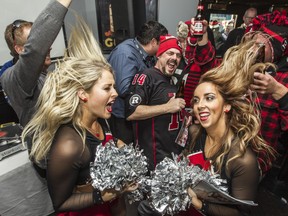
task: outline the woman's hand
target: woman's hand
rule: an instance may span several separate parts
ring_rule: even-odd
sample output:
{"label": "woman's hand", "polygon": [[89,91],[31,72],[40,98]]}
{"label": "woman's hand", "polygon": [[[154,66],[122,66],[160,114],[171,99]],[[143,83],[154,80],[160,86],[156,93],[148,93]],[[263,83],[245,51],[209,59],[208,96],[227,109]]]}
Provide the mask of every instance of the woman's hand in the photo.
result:
{"label": "woman's hand", "polygon": [[118,139],[117,138],[116,145],[118,148],[121,148],[123,147],[127,144],[122,141],[123,140]]}
{"label": "woman's hand", "polygon": [[202,207],[202,202],[199,198],[198,200],[197,194],[193,191],[191,187],[190,186],[187,190],[189,197],[190,195],[192,205],[198,210],[200,210]]}
{"label": "woman's hand", "polygon": [[127,184],[123,189],[122,191],[118,191],[114,189],[106,189],[101,192],[102,199],[104,202],[111,201],[122,195],[123,193],[127,192],[131,192],[137,189],[138,187],[138,183],[134,182]]}
{"label": "woman's hand", "polygon": [[261,94],[271,94],[274,99],[277,100],[278,100],[285,95],[288,91],[288,90],[285,86],[274,79],[274,77],[267,73],[263,74],[258,72],[255,72],[254,75],[254,83],[250,85],[250,88],[255,91]]}
{"label": "woman's hand", "polygon": [[124,187],[123,192],[130,192],[134,191],[138,188],[139,184],[137,182],[133,182],[128,184]]}
{"label": "woman's hand", "polygon": [[101,192],[102,200],[105,202],[114,200],[115,199],[121,194],[121,192],[114,189],[106,189],[102,191]]}

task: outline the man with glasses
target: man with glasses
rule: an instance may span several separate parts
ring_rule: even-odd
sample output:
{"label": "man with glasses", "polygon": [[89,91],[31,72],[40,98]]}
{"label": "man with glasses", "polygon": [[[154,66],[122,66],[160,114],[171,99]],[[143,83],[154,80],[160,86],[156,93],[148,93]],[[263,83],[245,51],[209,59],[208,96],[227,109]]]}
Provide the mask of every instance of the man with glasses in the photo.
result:
{"label": "man with glasses", "polygon": [[50,54],[51,46],[62,26],[62,20],[56,24],[46,25],[45,20],[41,20],[41,23],[36,23],[37,25],[27,21],[19,19],[8,25],[5,31],[5,39],[8,46],[13,57],[11,61],[7,62],[1,71],[0,81],[3,89],[7,96],[12,107],[15,111],[19,119],[19,123],[23,126],[27,124],[34,112],[35,105],[45,80],[48,68],[51,64]]}
{"label": "man with glasses", "polygon": [[[4,64],[1,68],[0,73],[0,78],[2,75],[6,70],[6,69],[11,67],[17,62],[19,58],[19,54],[21,54],[23,49],[23,47],[27,40],[27,38],[33,23],[23,20],[16,20],[11,24],[10,24],[6,27],[4,35],[5,35],[5,39],[11,55],[13,58]],[[8,102],[9,102],[9,98],[5,95],[0,82],[0,96],[1,108],[0,115],[1,117],[0,122],[1,124],[11,122],[19,122],[19,120],[15,112]],[[47,65],[51,63],[51,62],[47,63]]]}
{"label": "man with glasses", "polygon": [[243,21],[244,23],[238,28],[233,29],[229,34],[226,41],[225,42],[222,47],[221,52],[222,53],[218,53],[223,56],[227,50],[228,49],[231,47],[240,43],[242,38],[245,33],[246,28],[251,24],[253,19],[257,16],[257,9],[252,7],[246,10],[244,15],[243,17]]}
{"label": "man with glasses", "polygon": [[[17,60],[14,65],[6,69],[0,79],[3,88],[8,97],[12,107],[18,115],[20,124],[24,126],[28,123],[34,113],[34,109],[39,95],[45,81],[47,67],[51,64],[50,53],[51,47],[61,28],[69,6],[72,0],[52,0],[45,8],[36,19],[32,26],[23,20],[18,20],[7,26],[7,43],[13,56]],[[4,194],[1,200],[0,210],[8,215],[40,215],[42,216],[54,214],[54,211],[47,187],[43,181],[44,180],[37,177],[29,162],[21,167],[21,174],[25,173],[20,180],[17,178],[10,178],[8,183],[10,188],[15,188],[8,194]],[[25,190],[17,190],[17,185],[26,186]],[[45,173],[45,171],[40,172],[36,165],[34,166],[40,175]],[[18,203],[11,206],[14,199]]]}
{"label": "man with glasses", "polygon": [[5,39],[8,47],[13,58],[13,59],[5,63],[2,67],[0,73],[0,78],[6,69],[14,65],[17,61],[19,57],[19,55],[23,49],[23,47],[27,40],[28,34],[31,28],[33,23],[23,20],[16,20],[11,24],[9,24],[6,28],[4,35],[5,33]]}

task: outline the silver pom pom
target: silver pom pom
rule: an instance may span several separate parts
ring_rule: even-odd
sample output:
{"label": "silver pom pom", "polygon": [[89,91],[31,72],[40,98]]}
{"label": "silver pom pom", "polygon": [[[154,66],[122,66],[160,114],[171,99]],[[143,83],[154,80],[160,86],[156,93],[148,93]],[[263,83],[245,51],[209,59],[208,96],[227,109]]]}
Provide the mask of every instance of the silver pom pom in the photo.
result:
{"label": "silver pom pom", "polygon": [[[114,189],[118,191],[122,191],[125,186],[130,183],[135,182],[142,183],[140,182],[147,178],[145,176],[148,171],[147,164],[147,159],[138,148],[134,148],[132,143],[121,148],[118,148],[112,141],[105,144],[105,146],[101,145],[97,146],[96,153],[95,161],[90,166],[90,173],[92,180],[92,186],[102,191],[105,189]],[[134,191],[130,196],[131,202],[140,200],[140,198],[144,196],[140,194],[142,193],[138,188],[138,191]]]}
{"label": "silver pom pom", "polygon": [[173,215],[182,211],[187,210],[191,203],[191,200],[187,192],[187,187],[192,187],[196,184],[201,180],[205,180],[210,183],[219,188],[218,184],[222,180],[218,179],[219,175],[213,175],[208,171],[202,170],[197,166],[189,165],[188,159],[184,158],[178,160],[176,155],[172,157],[174,159],[166,158],[161,162],[157,165],[151,181],[151,193],[150,202],[153,208],[162,214]]}

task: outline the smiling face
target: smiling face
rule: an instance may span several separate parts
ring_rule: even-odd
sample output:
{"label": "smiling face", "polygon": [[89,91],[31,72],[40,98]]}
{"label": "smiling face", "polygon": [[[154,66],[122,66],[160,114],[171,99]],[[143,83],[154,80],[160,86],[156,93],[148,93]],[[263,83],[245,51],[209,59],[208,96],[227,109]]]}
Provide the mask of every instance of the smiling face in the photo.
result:
{"label": "smiling face", "polygon": [[158,57],[158,60],[155,66],[157,68],[165,75],[169,77],[170,77],[173,75],[179,64],[182,56],[180,51],[178,49],[172,48],[170,49],[169,49],[163,53]]}
{"label": "smiling face", "polygon": [[194,92],[194,96],[192,100],[194,114],[200,123],[207,131],[211,130],[213,131],[221,129],[222,130],[226,128],[226,117],[225,110],[230,110],[230,105],[225,104],[224,100],[217,88],[213,83],[205,82],[198,85]]}
{"label": "smiling face", "polygon": [[103,70],[102,75],[97,81],[94,85],[89,93],[82,91],[82,93],[79,93],[79,97],[83,99],[83,98],[87,98],[87,103],[86,101],[83,105],[83,110],[84,116],[91,116],[95,118],[101,117],[100,118],[106,119],[110,118],[112,110],[112,106],[115,100],[118,95],[114,87],[115,87],[115,83],[114,78],[112,73],[106,70]]}

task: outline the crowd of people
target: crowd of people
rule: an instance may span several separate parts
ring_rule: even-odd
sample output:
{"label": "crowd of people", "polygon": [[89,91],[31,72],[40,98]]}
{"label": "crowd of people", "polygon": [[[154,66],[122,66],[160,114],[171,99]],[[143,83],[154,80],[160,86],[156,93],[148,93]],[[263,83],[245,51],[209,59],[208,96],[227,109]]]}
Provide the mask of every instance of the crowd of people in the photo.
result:
{"label": "crowd of people", "polygon": [[[154,20],[143,24],[135,38],[128,39],[116,46],[107,59],[103,55],[100,47],[86,23],[80,17],[71,32],[65,56],[58,62],[54,71],[48,73],[47,68],[51,63],[50,54],[51,46],[59,31],[72,0],[56,0],[49,3],[33,23],[23,20],[18,20],[8,25],[5,34],[5,39],[13,57],[1,70],[0,81],[10,103],[19,118],[19,122],[24,128],[21,141],[28,143],[29,158],[40,176],[45,179],[55,214],[61,216],[93,215],[97,216],[126,215],[127,207],[124,194],[138,189],[138,182],[132,182],[121,190],[92,188],[89,163],[94,162],[96,147],[112,140],[120,149],[123,145],[132,143],[141,149],[148,160],[148,170],[153,172],[157,164],[167,157],[172,157],[172,153],[187,156],[192,153],[200,152],[203,161],[209,163],[208,170],[219,175],[228,182],[228,193],[235,198],[245,200],[255,200],[258,184],[270,169],[278,155],[279,149],[287,148],[284,141],[288,128],[288,71],[287,55],[288,19],[278,11],[258,16],[256,8],[248,8],[243,18],[245,25],[230,32],[222,59],[216,58],[216,50],[211,40],[211,30],[207,21],[203,22],[203,37],[194,37],[194,19],[179,23],[176,37],[169,34],[165,26]],[[230,205],[211,203],[188,187],[187,192],[191,200],[192,207],[179,215],[195,214],[195,210],[205,215],[238,215],[249,214],[251,207],[243,205]],[[139,203],[137,215],[162,215],[151,207],[146,199]],[[188,128],[188,140],[183,146],[175,142],[187,114],[191,116],[184,126]],[[181,98],[176,95],[181,83],[185,84]],[[233,31],[237,32],[233,44],[227,44],[233,36]]]}

